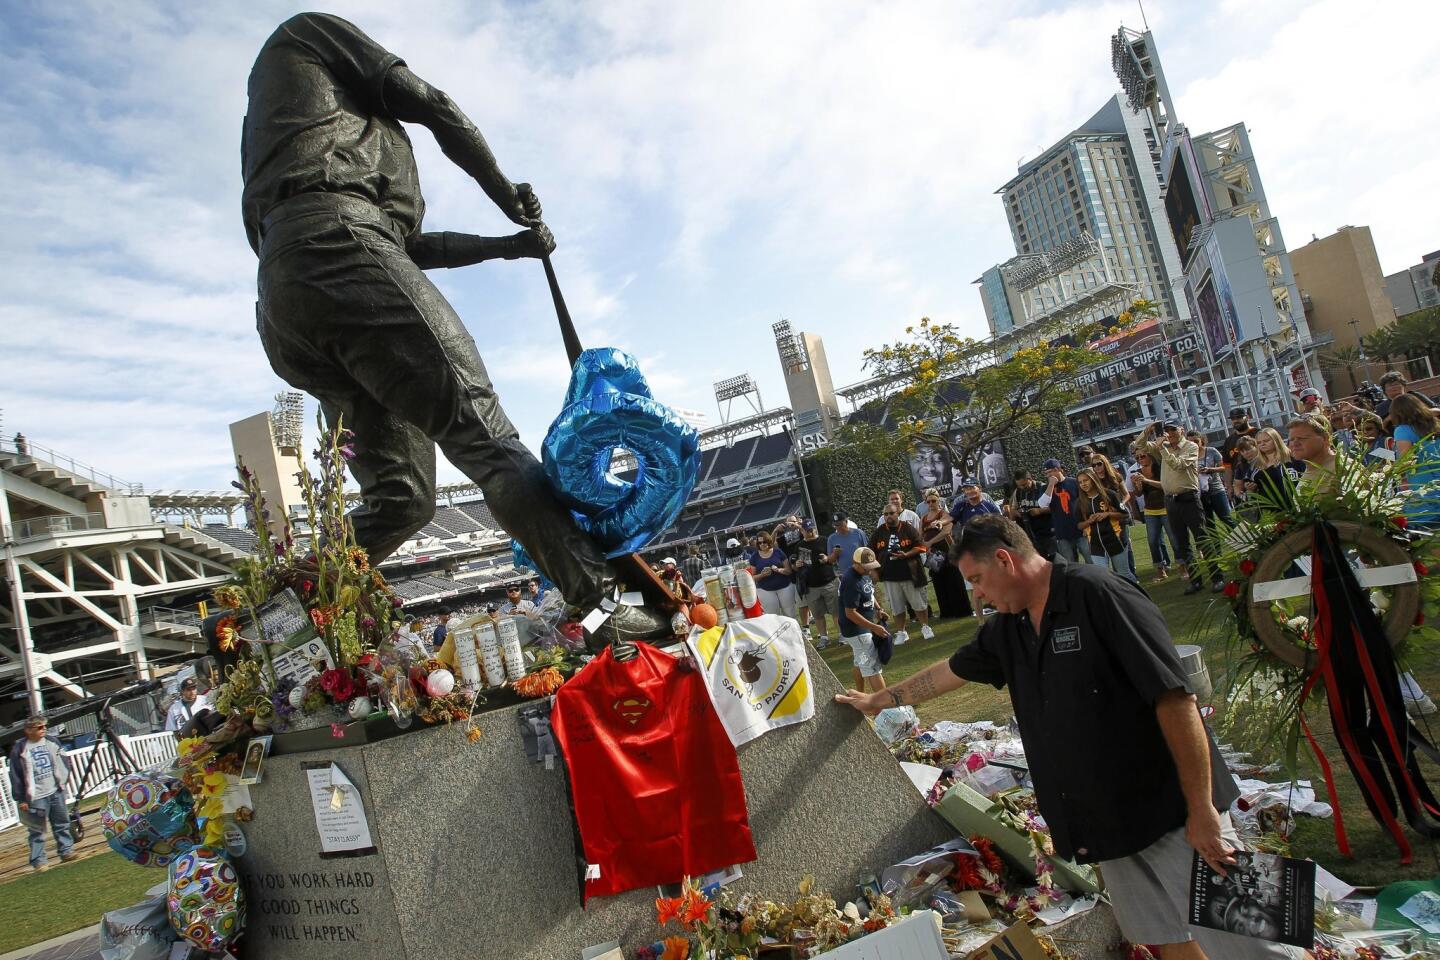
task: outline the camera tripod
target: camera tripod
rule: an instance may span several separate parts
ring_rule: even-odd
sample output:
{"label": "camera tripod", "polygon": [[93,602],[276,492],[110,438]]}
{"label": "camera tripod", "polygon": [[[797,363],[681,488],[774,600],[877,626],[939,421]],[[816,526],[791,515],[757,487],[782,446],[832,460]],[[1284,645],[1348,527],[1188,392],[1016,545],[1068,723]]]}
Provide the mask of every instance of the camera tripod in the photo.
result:
{"label": "camera tripod", "polygon": [[96,712],[98,730],[96,739],[73,792],[73,804],[70,817],[72,831],[77,842],[83,838],[85,830],[79,814],[80,804],[91,784],[91,775],[96,775],[95,783],[116,782],[122,777],[130,773],[139,771],[139,766],[114,731],[111,714],[111,698],[105,698]]}

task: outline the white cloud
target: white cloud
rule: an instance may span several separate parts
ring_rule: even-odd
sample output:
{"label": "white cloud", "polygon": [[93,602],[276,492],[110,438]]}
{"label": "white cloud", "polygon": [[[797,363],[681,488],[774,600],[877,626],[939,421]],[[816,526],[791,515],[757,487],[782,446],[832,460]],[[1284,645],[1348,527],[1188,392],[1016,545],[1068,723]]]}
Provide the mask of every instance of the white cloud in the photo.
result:
{"label": "white cloud", "polygon": [[[837,383],[860,378],[860,350],[893,337],[922,314],[979,334],[984,322],[972,279],[1012,249],[994,189],[1113,94],[1107,38],[1121,20],[1138,27],[1130,2],[1062,6],[926,3],[540,4],[392,3],[357,0],[334,6],[452,95],[485,132],[509,176],[534,182],[560,243],[554,264],[584,343],[622,347],[641,357],[658,394],[676,404],[712,411],[711,381],[748,369],[772,404],[785,401],[768,325],[781,317],[824,336]],[[278,388],[253,335],[253,259],[240,231],[238,142],[248,68],[264,36],[296,8],[284,1],[232,8],[164,2],[5,6],[0,82],[25,94],[0,103],[0,177],[17,188],[0,197],[8,296],[0,309],[0,347],[7,359],[4,425],[155,486],[224,484],[230,458],[226,423],[265,408]],[[1177,6],[1154,11],[1159,43],[1182,119],[1199,132],[1243,119],[1250,124],[1269,198],[1292,246],[1345,222],[1371,224],[1387,271],[1436,247],[1437,208],[1427,166],[1440,136],[1426,109],[1439,85],[1440,14],[1432,3],[1279,2],[1258,7],[1226,1],[1220,8]],[[433,277],[471,328],[511,416],[534,446],[555,414],[567,371],[539,265],[520,262],[437,272]],[[498,233],[514,230],[421,130],[414,135],[432,228]]]}

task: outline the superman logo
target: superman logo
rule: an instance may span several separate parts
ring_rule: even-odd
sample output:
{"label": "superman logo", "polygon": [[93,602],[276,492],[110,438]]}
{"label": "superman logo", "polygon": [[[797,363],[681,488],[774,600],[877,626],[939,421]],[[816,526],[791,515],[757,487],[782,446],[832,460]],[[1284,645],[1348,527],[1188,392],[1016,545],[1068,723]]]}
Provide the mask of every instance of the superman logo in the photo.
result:
{"label": "superman logo", "polygon": [[648,699],[637,697],[617,699],[612,707],[617,714],[628,723],[633,726],[637,724],[653,705]]}

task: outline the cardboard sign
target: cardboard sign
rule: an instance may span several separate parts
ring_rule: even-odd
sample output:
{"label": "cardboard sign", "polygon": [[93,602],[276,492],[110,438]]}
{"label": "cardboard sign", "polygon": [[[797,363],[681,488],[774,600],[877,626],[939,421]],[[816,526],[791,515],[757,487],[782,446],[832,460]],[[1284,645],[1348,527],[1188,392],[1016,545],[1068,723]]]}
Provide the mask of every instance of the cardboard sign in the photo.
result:
{"label": "cardboard sign", "polygon": [[[944,944],[939,916],[932,910],[920,910],[896,924],[843,945],[824,956],[838,960],[948,960],[949,954]],[[1045,960],[1043,952],[1038,960]],[[1023,960],[1032,960],[1027,955]]]}
{"label": "cardboard sign", "polygon": [[1044,949],[1030,931],[1027,925],[1022,921],[1010,927],[969,955],[968,960],[1048,960]]}

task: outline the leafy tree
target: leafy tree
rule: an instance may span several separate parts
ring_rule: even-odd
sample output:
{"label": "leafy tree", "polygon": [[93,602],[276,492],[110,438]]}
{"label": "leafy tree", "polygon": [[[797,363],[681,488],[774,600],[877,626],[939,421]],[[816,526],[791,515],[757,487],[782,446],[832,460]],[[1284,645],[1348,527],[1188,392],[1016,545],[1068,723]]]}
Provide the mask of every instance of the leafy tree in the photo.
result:
{"label": "leafy tree", "polygon": [[945,450],[952,464],[966,464],[989,443],[1042,428],[1048,418],[1061,414],[1079,399],[1074,382],[1079,373],[1110,358],[1090,346],[1102,336],[1128,328],[1140,319],[1158,316],[1156,303],[1138,299],[1108,327],[1097,323],[1080,325],[1058,340],[1022,347],[1009,356],[998,356],[994,343],[961,336],[952,325],[934,323],[926,317],[906,329],[906,338],[864,352],[866,366],[872,375],[892,381],[895,389],[838,432],[839,445],[856,447],[872,457],[885,458],[925,445]]}

